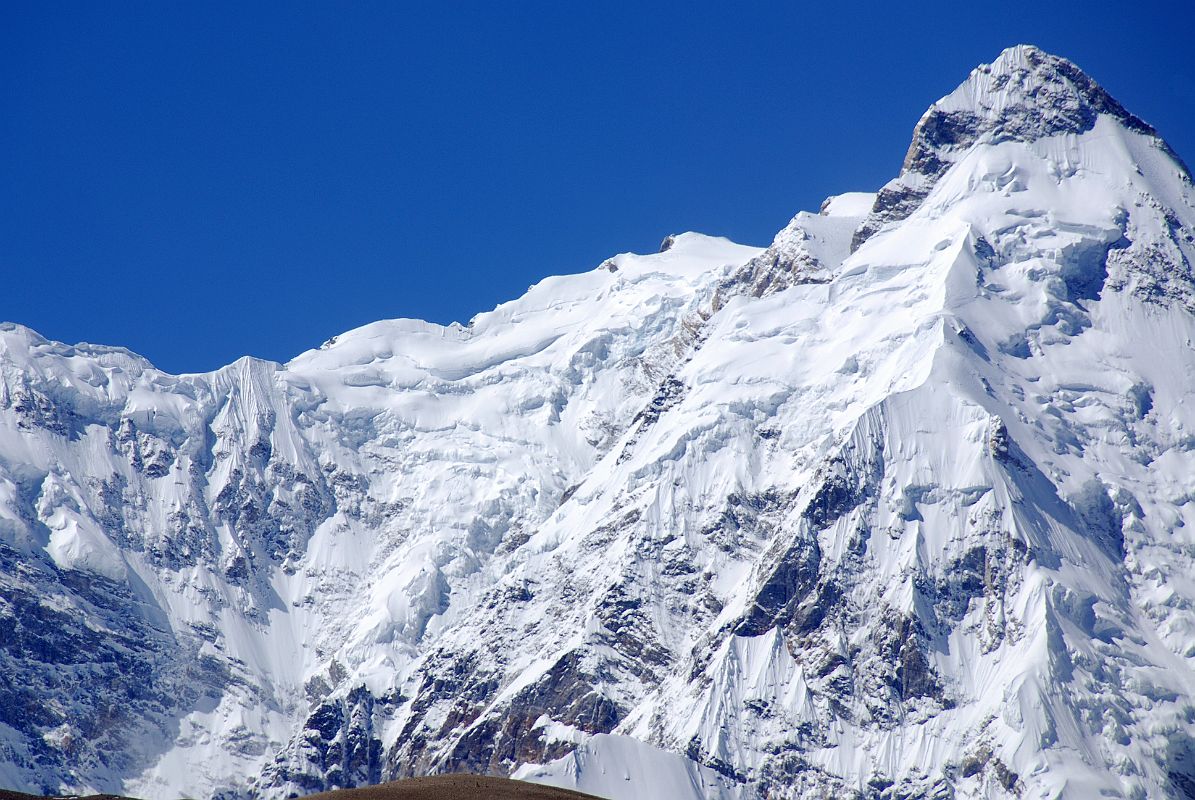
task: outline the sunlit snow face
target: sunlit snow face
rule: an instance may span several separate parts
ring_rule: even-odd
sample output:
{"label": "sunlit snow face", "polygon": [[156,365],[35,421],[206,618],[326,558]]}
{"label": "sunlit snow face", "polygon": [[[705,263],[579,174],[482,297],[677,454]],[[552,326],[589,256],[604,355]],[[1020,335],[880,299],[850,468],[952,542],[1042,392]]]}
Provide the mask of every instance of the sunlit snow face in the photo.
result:
{"label": "sunlit snow face", "polygon": [[1065,65],[1029,48],[1014,48],[930,111],[961,115],[957,129],[919,127],[927,149],[884,191],[834,196],[817,213],[799,212],[764,250],[687,232],[656,255],[619,254],[588,273],[550,278],[463,327],[391,319],[348,332],[282,366],[247,358],[214,373],[170,377],[123,350],[53,344],[18,326],[2,326],[0,417],[0,614],[33,643],[0,652],[17,692],[37,691],[39,714],[12,720],[8,746],[39,755],[0,764],[26,784],[88,786],[148,797],[246,790],[264,797],[456,767],[506,773],[613,797],[842,793],[866,784],[910,794],[1093,796],[1103,790],[1141,797],[1170,779],[1190,716],[1191,585],[1193,366],[1191,183],[1161,144]]}

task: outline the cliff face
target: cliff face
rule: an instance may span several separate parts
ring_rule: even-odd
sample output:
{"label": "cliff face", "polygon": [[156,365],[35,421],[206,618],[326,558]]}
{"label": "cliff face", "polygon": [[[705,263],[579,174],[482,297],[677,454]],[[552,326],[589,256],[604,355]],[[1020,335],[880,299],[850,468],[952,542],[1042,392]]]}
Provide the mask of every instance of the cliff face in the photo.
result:
{"label": "cliff face", "polygon": [[661,254],[616,256],[589,273],[548,279],[463,328],[396,319],[354,330],[284,365],[245,359],[213,374],[169,376],[122,349],[52,343],[19,326],[0,329],[0,743],[0,783],[22,791],[102,789],[147,797],[276,797],[450,770],[509,774],[613,797],[1183,797],[1195,790],[1195,583],[1195,505],[1195,284],[1195,193],[1187,170],[1153,132],[1068,61],[1020,46],[974,74],[921,118],[901,176],[873,196],[844,195],[794,219],[765,251],[694,234],[676,235]]}

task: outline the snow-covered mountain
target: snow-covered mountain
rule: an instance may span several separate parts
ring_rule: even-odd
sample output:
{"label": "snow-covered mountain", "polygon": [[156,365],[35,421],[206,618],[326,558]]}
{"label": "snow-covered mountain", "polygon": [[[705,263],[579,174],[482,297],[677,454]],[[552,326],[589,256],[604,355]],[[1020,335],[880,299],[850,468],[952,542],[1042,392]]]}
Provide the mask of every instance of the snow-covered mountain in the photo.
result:
{"label": "snow-covered mountain", "polygon": [[0,331],[0,784],[23,791],[111,790],[148,798],[279,797],[456,769],[512,775],[620,798],[1195,798],[1195,192],[1189,172],[1160,138],[1071,63],[1023,45],[980,68],[920,119],[901,174],[875,194],[843,194],[796,216],[765,251],[691,233],[670,237],[657,255],[618,255],[588,273],[549,278],[462,328],[395,319],[351,331],[283,365],[245,358],[215,373],[169,376],[125,349],[53,343],[18,325]]}

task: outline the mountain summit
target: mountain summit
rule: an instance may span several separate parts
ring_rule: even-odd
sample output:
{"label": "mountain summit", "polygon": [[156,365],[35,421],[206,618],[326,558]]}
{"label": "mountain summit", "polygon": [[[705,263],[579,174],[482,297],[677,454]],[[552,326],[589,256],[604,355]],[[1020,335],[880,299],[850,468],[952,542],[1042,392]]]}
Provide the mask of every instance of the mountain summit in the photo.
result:
{"label": "mountain summit", "polygon": [[653,255],[618,254],[590,272],[547,279],[464,327],[391,319],[348,332],[284,365],[244,359],[214,373],[170,376],[123,349],[53,343],[20,326],[0,326],[0,730],[0,783],[25,792],[112,791],[152,798],[276,798],[450,770],[509,775],[615,798],[1134,798],[1195,795],[1195,337],[1195,193],[1189,173],[1157,135],[1067,61],[1022,45],[979,69],[919,121],[902,173],[877,193],[845,193],[795,217],[765,250],[687,232]]}
{"label": "mountain summit", "polygon": [[1091,130],[1101,115],[1110,117],[1131,131],[1152,135],[1157,132],[1129,112],[1073,63],[1028,45],[1020,45],[1005,50],[992,64],[979,67],[953,92],[932,105],[918,124],[910,153],[940,147],[967,147],[981,140],[992,143],[1010,140],[1028,142],[1059,134],[1081,134]]}
{"label": "mountain summit", "polygon": [[[1004,141],[1030,142],[1057,135],[1087,133],[1101,116],[1112,119],[1128,130],[1157,138],[1156,131],[1133,115],[1073,63],[1027,44],[1006,49],[992,64],[979,66],[956,90],[932,105],[917,123],[900,175],[880,191],[873,215],[854,237],[855,248],[882,224],[903,219],[914,209],[958,156],[976,144],[997,144]],[[1167,147],[1159,138],[1158,146]]]}

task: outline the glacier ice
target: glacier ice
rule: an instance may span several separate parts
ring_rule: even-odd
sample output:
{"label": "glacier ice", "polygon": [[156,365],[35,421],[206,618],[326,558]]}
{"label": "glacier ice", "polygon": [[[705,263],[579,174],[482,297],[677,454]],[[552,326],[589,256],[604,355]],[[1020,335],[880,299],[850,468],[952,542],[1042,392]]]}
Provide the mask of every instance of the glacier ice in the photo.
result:
{"label": "glacier ice", "polygon": [[168,375],[122,348],[54,343],[19,325],[0,326],[0,702],[0,784],[32,792],[114,791],[147,798],[276,798],[424,773],[469,769],[576,787],[615,798],[790,798],[1185,797],[1195,791],[1195,275],[1195,195],[1189,171],[1157,135],[1067,60],[1020,45],[977,71],[922,116],[900,175],[876,193],[846,193],[795,217],[766,249],[686,232],[655,255],[618,255],[586,273],[549,278],[463,327],[393,319],[350,331],[283,365],[247,358],[210,374]]}

